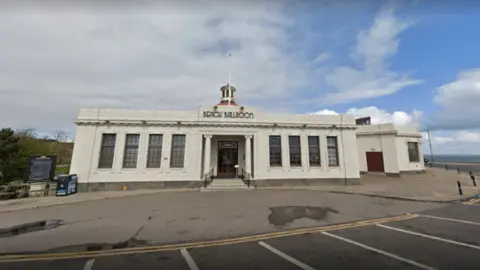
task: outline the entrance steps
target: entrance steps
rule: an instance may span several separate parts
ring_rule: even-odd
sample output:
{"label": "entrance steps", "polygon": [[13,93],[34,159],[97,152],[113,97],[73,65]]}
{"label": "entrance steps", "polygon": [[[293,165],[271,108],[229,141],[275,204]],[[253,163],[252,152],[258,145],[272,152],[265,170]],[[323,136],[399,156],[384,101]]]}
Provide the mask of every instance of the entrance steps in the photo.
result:
{"label": "entrance steps", "polygon": [[236,178],[232,178],[234,179],[214,179],[206,188],[204,187],[201,188],[201,191],[227,191],[246,190],[253,190],[252,186],[248,187],[242,180],[243,179]]}

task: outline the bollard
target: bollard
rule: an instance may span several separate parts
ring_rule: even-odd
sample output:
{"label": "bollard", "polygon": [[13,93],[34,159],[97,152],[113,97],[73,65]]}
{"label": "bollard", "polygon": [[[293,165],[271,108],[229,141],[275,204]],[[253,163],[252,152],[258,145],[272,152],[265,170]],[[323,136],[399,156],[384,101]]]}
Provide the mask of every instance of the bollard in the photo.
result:
{"label": "bollard", "polygon": [[430,161],[429,166],[430,164],[430,168],[432,168],[432,163]]}
{"label": "bollard", "polygon": [[472,175],[470,176],[473,183],[473,186],[476,186],[476,183],[475,176]]}
{"label": "bollard", "polygon": [[445,168],[448,172],[448,164],[447,165],[446,163]]}
{"label": "bollard", "polygon": [[458,174],[460,174],[460,168],[458,166],[457,169]]}
{"label": "bollard", "polygon": [[471,178],[473,176],[472,171],[469,171],[469,174]]}
{"label": "bollard", "polygon": [[460,181],[457,181],[458,189],[460,195],[464,195],[463,194]]}

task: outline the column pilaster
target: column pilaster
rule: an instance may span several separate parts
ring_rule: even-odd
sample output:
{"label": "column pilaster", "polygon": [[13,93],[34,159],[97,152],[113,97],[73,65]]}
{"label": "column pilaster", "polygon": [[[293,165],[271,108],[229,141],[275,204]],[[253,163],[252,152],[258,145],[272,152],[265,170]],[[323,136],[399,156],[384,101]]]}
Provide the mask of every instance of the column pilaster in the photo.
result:
{"label": "column pilaster", "polygon": [[210,173],[209,172],[211,164],[211,141],[212,135],[204,135],[205,139],[205,143],[204,160],[204,174]]}
{"label": "column pilaster", "polygon": [[251,174],[251,143],[252,135],[246,135],[245,138],[245,171],[250,174]]}

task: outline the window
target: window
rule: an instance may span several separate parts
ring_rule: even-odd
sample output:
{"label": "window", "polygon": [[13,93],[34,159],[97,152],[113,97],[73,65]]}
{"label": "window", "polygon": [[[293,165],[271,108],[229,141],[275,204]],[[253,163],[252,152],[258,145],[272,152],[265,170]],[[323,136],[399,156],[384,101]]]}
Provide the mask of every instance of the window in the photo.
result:
{"label": "window", "polygon": [[331,166],[339,166],[338,153],[338,146],[337,137],[327,136],[327,140],[328,160],[328,165]]}
{"label": "window", "polygon": [[162,153],[162,149],[163,135],[161,134],[150,134],[149,136],[149,140],[147,158],[147,168],[160,168],[161,162]]}
{"label": "window", "polygon": [[308,136],[309,161],[309,165],[312,166],[321,166],[320,154],[319,137],[317,136]]}
{"label": "window", "polygon": [[170,167],[173,168],[183,168],[184,166],[185,145],[186,141],[186,136],[184,135],[173,135],[172,137]]}
{"label": "window", "polygon": [[124,154],[123,159],[123,168],[136,168],[137,166],[139,142],[140,135],[138,134],[127,134],[126,137]]}
{"label": "window", "polygon": [[103,134],[102,137],[101,147],[100,152],[99,163],[98,168],[112,168],[113,164],[114,155],[116,138],[116,134]]}
{"label": "window", "polygon": [[300,136],[289,136],[289,150],[290,162],[290,166],[300,166],[302,165],[301,160],[301,147]]}
{"label": "window", "polygon": [[418,143],[416,142],[408,142],[408,149],[409,161],[412,162],[418,162],[420,161],[419,156]]}
{"label": "window", "polygon": [[270,166],[282,166],[282,159],[281,140],[281,136],[269,136],[269,150]]}

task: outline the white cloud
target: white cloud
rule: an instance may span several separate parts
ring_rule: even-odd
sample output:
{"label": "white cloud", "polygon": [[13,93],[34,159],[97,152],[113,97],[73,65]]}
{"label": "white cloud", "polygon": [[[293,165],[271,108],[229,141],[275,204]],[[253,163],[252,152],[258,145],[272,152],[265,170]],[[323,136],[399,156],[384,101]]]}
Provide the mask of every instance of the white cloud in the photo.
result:
{"label": "white cloud", "polygon": [[480,117],[476,117],[480,114],[480,69],[473,69],[460,72],[457,80],[438,87],[435,93],[434,102],[440,106],[441,108],[440,112],[434,116],[432,123],[430,123],[431,128],[436,129],[463,129],[480,128]]}
{"label": "white cloud", "polygon": [[290,50],[287,29],[292,22],[284,13],[281,5],[274,1],[236,2],[190,2],[186,4],[178,3],[173,4],[144,2],[140,5],[122,4],[87,5],[48,5],[31,3],[28,8],[22,9],[15,5],[0,5],[0,126],[33,127],[45,132],[60,129],[73,130],[72,122],[80,107],[107,107],[152,109],[173,108],[195,108],[199,105],[214,104],[219,98],[219,87],[228,81],[228,63],[226,55],[232,53],[232,82],[237,85],[239,102],[281,98],[294,93],[290,91],[309,82],[301,61]]}
{"label": "white cloud", "polygon": [[[369,107],[359,108],[351,108],[346,111],[345,114],[353,115],[357,118],[365,117],[370,116],[372,124],[393,123],[398,126],[419,126],[419,121],[422,115],[422,111],[414,110],[411,114],[403,111],[395,111],[391,113],[380,109],[374,106]],[[338,114],[336,111],[325,109],[311,114]]]}
{"label": "white cloud", "polygon": [[[472,129],[468,130],[448,131],[431,131],[430,134],[431,136],[430,141],[433,148],[434,154],[463,154],[467,155],[469,154],[478,155],[480,152],[480,129]],[[428,142],[428,135],[426,132],[422,134],[424,142]],[[425,143],[423,149],[425,153],[429,153],[428,143]]]}
{"label": "white cloud", "polygon": [[[46,133],[61,129],[73,132],[73,121],[80,107],[103,107],[157,109],[195,108],[199,105],[215,104],[219,97],[219,87],[227,82],[228,70],[227,54],[232,53],[232,81],[237,87],[239,104],[262,104],[271,111],[278,108],[290,110],[301,96],[314,96],[309,101],[331,90],[326,87],[315,87],[335,58],[326,46],[312,59],[306,59],[296,50],[297,42],[311,50],[312,44],[305,45],[301,40],[292,40],[291,31],[295,21],[285,11],[284,1],[184,1],[166,2],[144,1],[134,4],[104,1],[100,4],[76,4],[54,1],[55,5],[39,4],[35,1],[24,4],[0,5],[0,126],[31,127]],[[351,58],[363,66],[357,69],[340,65],[327,75],[327,81],[340,92],[327,95],[326,101],[335,102],[363,99],[395,92],[402,87],[419,82],[387,70],[388,60],[398,49],[398,35],[409,25],[396,19],[391,7],[380,10],[371,28],[359,32],[356,43],[351,52]],[[279,105],[278,100],[288,101],[287,106]],[[394,118],[405,118],[408,123],[408,114]],[[314,33],[319,35],[326,29],[321,29]]]}
{"label": "white cloud", "polygon": [[[459,131],[454,132],[449,136],[432,136],[432,140],[437,143],[441,144],[448,143],[455,143],[453,144],[462,143],[476,143],[480,144],[480,132],[478,131],[461,130]],[[428,135],[424,138],[428,139]]]}
{"label": "white cloud", "polygon": [[311,113],[309,114],[316,115],[338,115],[338,113],[332,110],[325,109],[323,110]]}
{"label": "white cloud", "polygon": [[314,61],[316,63],[320,63],[325,61],[329,59],[330,59],[331,55],[329,53],[323,52],[325,53],[322,53],[318,55],[317,56]]}
{"label": "white cloud", "polygon": [[388,60],[397,52],[399,44],[398,35],[412,24],[398,20],[394,14],[394,9],[392,5],[385,5],[378,13],[372,25],[369,29],[360,31],[357,37],[357,44],[353,47],[350,57],[359,64],[360,68],[356,68],[348,66],[341,66],[334,68],[332,72],[326,75],[326,82],[335,88],[337,91],[329,94],[325,97],[324,102],[330,104],[352,101],[381,96],[391,94],[404,88],[413,85],[421,83],[421,80],[411,79],[408,74],[399,74],[388,70]]}

